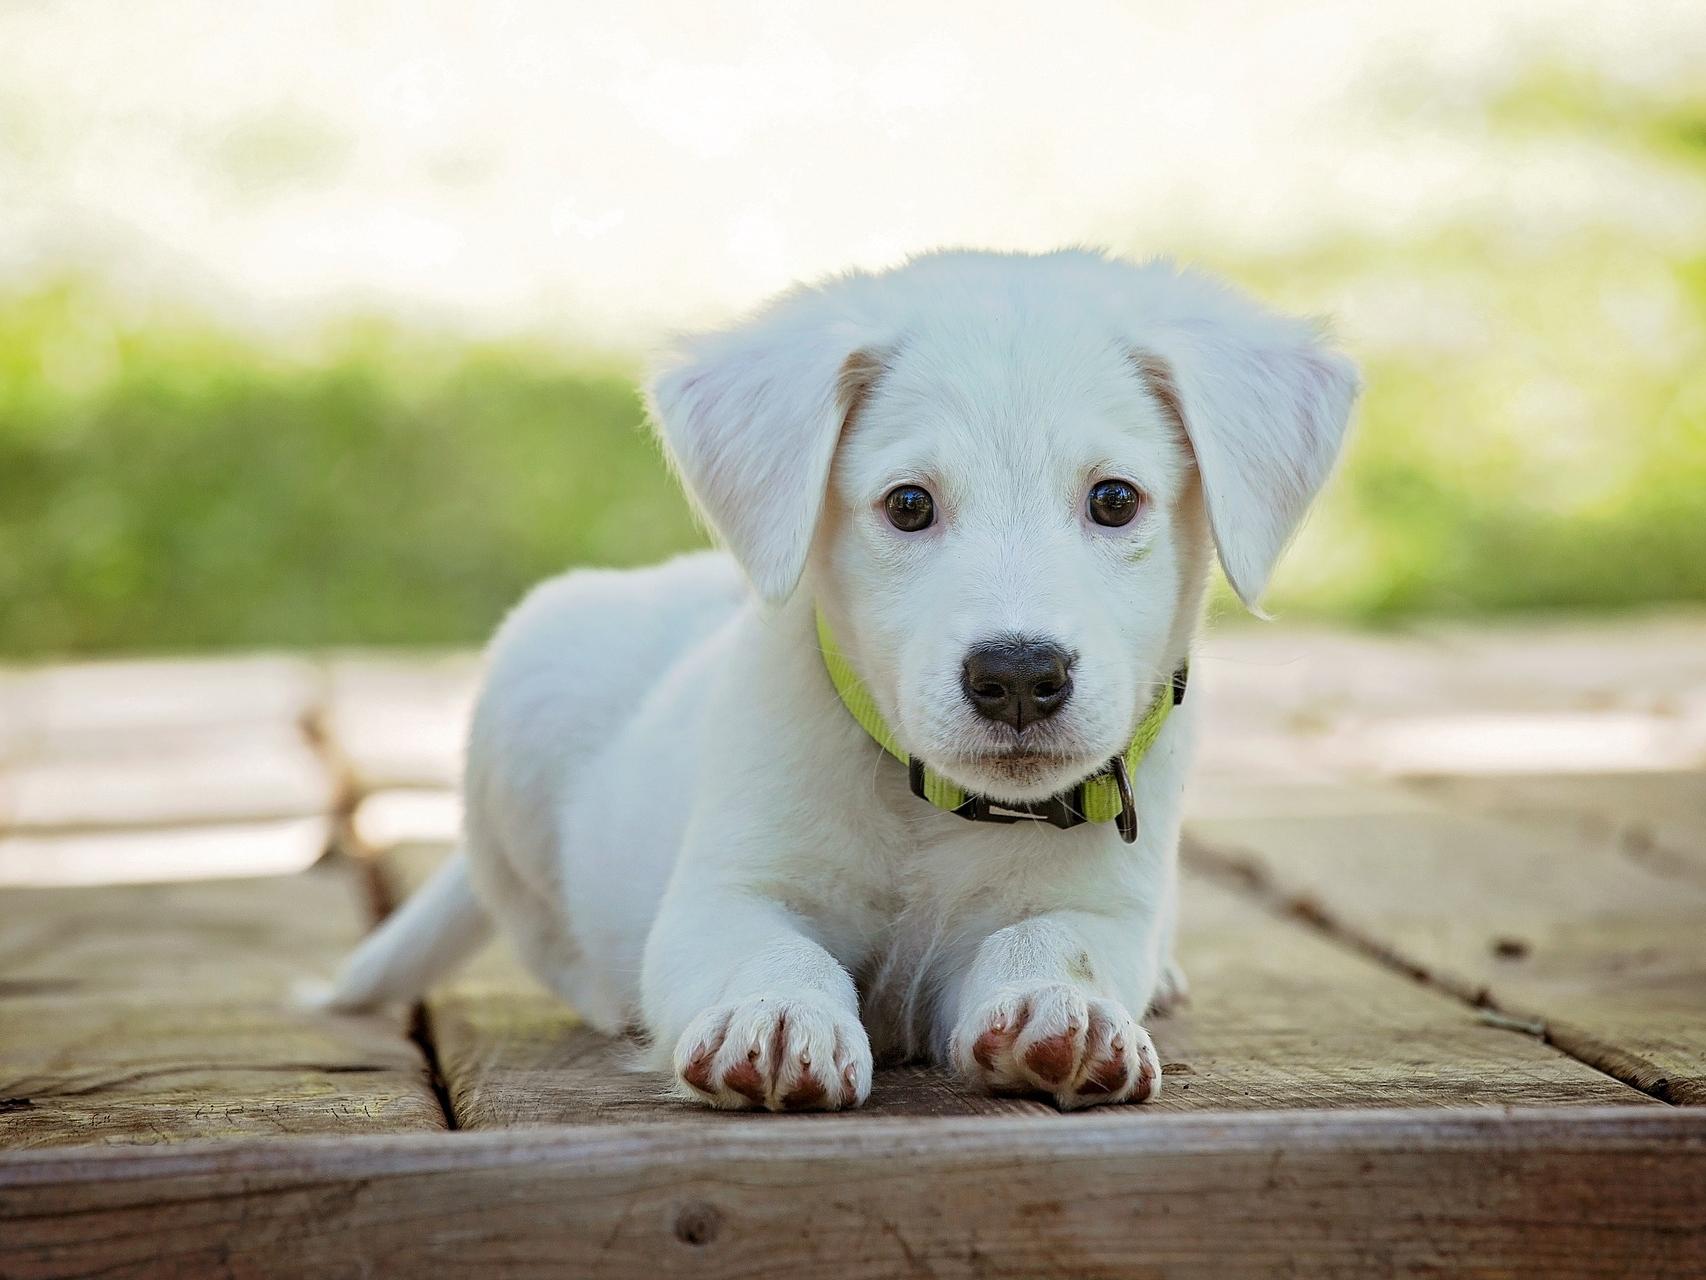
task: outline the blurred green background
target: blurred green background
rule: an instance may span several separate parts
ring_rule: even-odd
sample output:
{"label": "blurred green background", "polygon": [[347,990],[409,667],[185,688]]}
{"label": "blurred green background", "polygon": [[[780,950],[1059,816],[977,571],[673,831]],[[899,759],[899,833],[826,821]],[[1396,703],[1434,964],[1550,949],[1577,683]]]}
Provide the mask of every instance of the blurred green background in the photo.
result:
{"label": "blurred green background", "polygon": [[15,654],[268,645],[478,642],[530,582],[572,563],[641,564],[697,542],[693,521],[645,432],[631,371],[517,343],[485,345],[415,337],[377,324],[325,335],[323,353],[289,357],[176,316],[116,330],[98,292],[69,283],[11,302],[0,323],[0,579],[0,646]]}
{"label": "blurred green background", "polygon": [[[643,426],[635,384],[638,342],[532,335],[471,336],[388,307],[352,307],[279,336],[188,300],[120,287],[99,262],[85,269],[74,261],[9,284],[0,300],[0,653],[11,657],[232,646],[478,642],[530,582],[572,563],[637,564],[697,543],[698,535]],[[1706,97],[1678,84],[1638,85],[1539,58],[1453,97],[1421,77],[1380,86],[1369,110],[1495,142],[1503,154],[1594,155],[1593,182],[1638,173],[1630,216],[1510,223],[1471,205],[1428,224],[1325,232],[1264,246],[1185,243],[1188,255],[1293,308],[1333,310],[1368,384],[1350,457],[1270,601],[1276,612],[1384,624],[1423,614],[1620,607],[1706,599],[1706,223],[1690,216],[1706,202]],[[1127,252],[1156,248],[1113,217],[1100,238]],[[1663,190],[1679,216],[1645,218],[1649,191]],[[1514,201],[1529,178],[1519,166],[1510,173]]]}

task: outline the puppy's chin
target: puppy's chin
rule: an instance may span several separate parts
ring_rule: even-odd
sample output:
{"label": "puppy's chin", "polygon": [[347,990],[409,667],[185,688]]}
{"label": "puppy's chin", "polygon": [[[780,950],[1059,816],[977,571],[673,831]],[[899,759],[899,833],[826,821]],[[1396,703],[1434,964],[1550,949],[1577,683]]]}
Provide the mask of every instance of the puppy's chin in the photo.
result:
{"label": "puppy's chin", "polygon": [[929,762],[936,771],[967,790],[999,802],[1017,804],[1040,802],[1069,789],[1100,767],[1101,760],[1052,752],[1009,749],[962,755],[938,763]]}

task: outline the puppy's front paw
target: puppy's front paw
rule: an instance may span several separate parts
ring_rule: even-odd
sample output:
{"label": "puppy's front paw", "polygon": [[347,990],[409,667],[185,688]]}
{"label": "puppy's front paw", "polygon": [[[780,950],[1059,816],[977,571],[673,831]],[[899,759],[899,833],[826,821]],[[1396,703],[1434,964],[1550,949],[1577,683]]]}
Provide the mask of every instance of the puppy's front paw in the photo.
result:
{"label": "puppy's front paw", "polygon": [[1160,1092],[1161,1067],[1150,1037],[1118,1002],[1088,996],[1070,984],[1049,984],[1026,991],[1005,993],[983,1005],[962,1021],[950,1045],[951,1060],[963,1076],[994,1092],[1038,1092],[1050,1095],[1063,1110],[1109,1102],[1146,1101]]}
{"label": "puppy's front paw", "polygon": [[870,1093],[873,1054],[861,1023],[829,999],[813,992],[755,998],[711,1008],[691,1022],[676,1045],[673,1064],[677,1079],[693,1097],[719,1108],[766,1108],[770,1110],[832,1110],[861,1104]]}

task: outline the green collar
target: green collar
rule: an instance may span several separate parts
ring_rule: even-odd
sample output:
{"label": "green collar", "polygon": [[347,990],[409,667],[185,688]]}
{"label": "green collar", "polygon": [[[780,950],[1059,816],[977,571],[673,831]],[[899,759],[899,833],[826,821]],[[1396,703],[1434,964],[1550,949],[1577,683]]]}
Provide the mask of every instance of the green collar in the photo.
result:
{"label": "green collar", "polygon": [[1160,690],[1125,751],[1072,789],[1038,804],[1008,805],[970,793],[901,750],[871,695],[842,652],[821,610],[816,613],[817,632],[824,663],[840,700],[858,724],[889,754],[908,767],[913,792],[934,806],[974,821],[1009,823],[1031,819],[1042,820],[1062,828],[1117,820],[1120,834],[1129,843],[1137,838],[1137,816],[1129,777],[1153,745],[1173,708],[1184,699],[1188,669],[1183,666],[1173,674],[1169,687]]}

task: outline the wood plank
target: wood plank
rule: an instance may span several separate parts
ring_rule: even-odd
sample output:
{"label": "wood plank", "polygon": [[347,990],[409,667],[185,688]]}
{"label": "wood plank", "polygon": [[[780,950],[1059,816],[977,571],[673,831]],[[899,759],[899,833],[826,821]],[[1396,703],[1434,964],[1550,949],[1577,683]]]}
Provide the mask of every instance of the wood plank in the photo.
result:
{"label": "wood plank", "polygon": [[1426,798],[1400,783],[1388,780],[1301,779],[1252,781],[1248,777],[1228,775],[1215,771],[1195,770],[1186,788],[1185,809],[1187,820],[1197,818],[1258,820],[1276,817],[1306,818],[1323,815],[1346,816],[1377,815],[1396,811],[1427,812],[1434,808]]}
{"label": "wood plank", "polygon": [[444,1123],[421,1056],[397,1018],[338,1018],[294,1008],[289,992],[303,978],[325,978],[363,929],[363,888],[343,865],[327,865],[297,876],[266,880],[8,891],[0,894],[0,1147],[163,1142],[260,1134],[382,1132],[441,1129]]}
{"label": "wood plank", "polygon": [[[1419,986],[1292,923],[1278,920],[1207,880],[1188,884],[1183,949],[1195,996],[1188,1010],[1148,1022],[1164,1061],[1167,1085],[1151,1110],[1206,1110],[1647,1104],[1652,1100],[1532,1038],[1490,1025],[1460,1001]],[[493,946],[427,1003],[431,1030],[454,1110],[463,1129],[666,1120],[683,1124],[718,1123],[717,1118],[668,1098],[663,1076],[633,1070],[634,1046],[598,1035],[524,974],[501,946]],[[986,1098],[933,1069],[880,1070],[866,1111],[879,1115],[1054,1114],[1036,1101]],[[416,846],[392,851],[383,862],[393,892],[401,895],[420,883],[443,854],[440,847]]]}
{"label": "wood plank", "polygon": [[225,659],[101,661],[9,670],[0,685],[0,759],[72,758],[157,750],[161,744],[246,725],[296,724],[319,702],[322,676],[312,662],[294,657],[258,655]]}
{"label": "wood plank", "polygon": [[468,654],[448,654],[437,657],[365,655],[336,656],[328,665],[326,700],[320,726],[360,793],[392,788],[444,788],[459,785],[462,753],[479,670],[479,658]]}
{"label": "wood plank", "polygon": [[8,671],[0,682],[0,837],[44,838],[238,823],[251,824],[328,815],[336,803],[334,779],[305,734],[322,683],[314,664],[296,659],[258,657],[241,659],[104,662]]}
{"label": "wood plank", "polygon": [[1455,623],[1420,620],[1399,630],[1370,633],[1285,621],[1260,625],[1232,618],[1207,630],[1198,647],[1231,728],[1253,719],[1262,726],[1289,721],[1295,728],[1345,715],[1379,718],[1492,709],[1515,712],[1621,710],[1686,717],[1706,688],[1706,612],[1696,609],[1665,615]]}
{"label": "wood plank", "polygon": [[1652,1104],[1646,1096],[1573,1059],[1537,1038],[1497,1026],[1446,993],[1422,986],[1296,922],[1278,918],[1208,878],[1190,875],[1185,879],[1180,947],[1193,998],[1184,1010],[1149,1023],[1168,1074],[1159,1107],[1182,1110],[1232,1110]]}
{"label": "wood plank", "polygon": [[1559,824],[1591,840],[1614,840],[1630,858],[1663,875],[1674,875],[1706,883],[1706,772],[1634,772],[1611,774],[1532,774],[1487,778],[1439,776],[1410,778],[1409,785],[1439,806],[1509,818],[1529,826]]}
{"label": "wood plank", "polygon": [[126,740],[126,749],[16,760],[0,770],[0,832],[67,832],[279,819],[330,813],[334,803],[333,779],[296,722],[279,721],[191,734],[140,735]]}
{"label": "wood plank", "polygon": [[945,1119],[924,1127],[906,1118],[822,1117],[781,1128],[733,1115],[707,1126],[578,1127],[521,1133],[237,1143],[171,1150],[44,1153],[26,1162],[0,1154],[0,1224],[7,1275],[26,1280],[94,1274],[554,1276],[846,1277],[1080,1277],[1183,1280],[1270,1276],[1444,1275],[1668,1280],[1706,1275],[1700,1204],[1706,1200],[1706,1114],[1665,1108],[1515,1112],[1168,1115],[1137,1109],[1079,1114],[1049,1125],[1024,1116]]}
{"label": "wood plank", "polygon": [[37,886],[93,885],[244,876],[278,876],[306,870],[322,856],[331,838],[332,822],[323,816],[268,821],[175,828],[93,831],[74,834],[48,832],[0,835],[0,885]]}
{"label": "wood plank", "polygon": [[1694,720],[1643,710],[1618,709],[1519,711],[1482,707],[1463,711],[1436,710],[1413,716],[1375,717],[1347,715],[1313,746],[1323,763],[1346,776],[1369,775],[1400,777],[1446,773],[1493,776],[1530,771],[1564,773],[1692,769],[1706,767],[1706,715]]}
{"label": "wood plank", "polygon": [[1480,619],[1472,621],[1418,621],[1413,633],[1443,645],[1469,696],[1491,705],[1637,709],[1672,715],[1706,708],[1699,698],[1706,690],[1706,613],[1697,606],[1647,613],[1622,612],[1592,616],[1539,618],[1507,623]]}
{"label": "wood plank", "polygon": [[1264,626],[1229,624],[1211,628],[1199,646],[1193,690],[1202,696],[1205,723],[1198,757],[1203,770],[1249,781],[1398,776],[1422,772],[1502,772],[1545,766],[1573,771],[1706,767],[1706,616],[1696,611],[1670,616],[1463,626],[1422,623],[1397,633],[1371,635],[1286,623]]}
{"label": "wood plank", "polygon": [[457,839],[462,829],[463,808],[460,794],[456,790],[423,788],[396,788],[366,794],[358,802],[351,817],[351,827],[354,838],[363,848],[371,850],[388,849],[407,844],[448,843]]}
{"label": "wood plank", "polygon": [[1470,1000],[1484,1002],[1543,1027],[1550,1040],[1603,1070],[1673,1102],[1706,1103],[1706,900],[1706,886],[1655,871],[1612,838],[1566,824],[1518,822],[1477,814],[1396,806],[1390,812],[1217,819],[1203,802],[1188,827],[1194,864],[1241,878],[1274,901]]}

